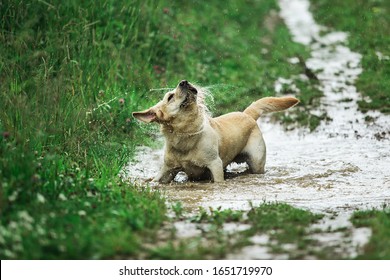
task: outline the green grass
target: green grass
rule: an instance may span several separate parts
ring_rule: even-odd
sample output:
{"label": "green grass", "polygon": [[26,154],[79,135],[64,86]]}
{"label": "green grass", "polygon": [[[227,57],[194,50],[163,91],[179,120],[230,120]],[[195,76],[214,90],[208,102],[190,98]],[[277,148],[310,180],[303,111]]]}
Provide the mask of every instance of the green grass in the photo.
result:
{"label": "green grass", "polygon": [[49,154],[44,156],[39,155],[33,156],[24,153],[13,143],[6,143],[0,139],[1,162],[1,197],[0,254],[2,259],[59,259],[112,258],[120,254],[137,255],[142,245],[142,238],[155,238],[155,231],[166,219],[166,204],[158,192],[153,192],[146,188],[138,188],[122,184],[115,177],[109,178],[102,177],[95,180],[87,174],[89,169],[67,166],[61,156]]}
{"label": "green grass", "polygon": [[253,209],[248,213],[249,221],[253,225],[252,230],[259,232],[273,231],[271,238],[277,239],[281,243],[294,243],[306,235],[306,228],[323,217],[323,215],[318,214],[314,214],[306,210],[295,208],[287,204],[281,203],[265,203]]}
{"label": "green grass", "polygon": [[[228,209],[200,209],[198,213],[186,219],[187,223],[191,223],[197,225],[201,232],[196,238],[178,238],[174,231],[172,238],[175,242],[168,242],[161,246],[155,246],[149,252],[150,258],[163,259],[167,258],[171,259],[216,259],[225,258],[229,253],[239,252],[241,248],[252,245],[250,238],[258,234],[264,234],[270,237],[268,244],[263,245],[270,253],[277,254],[286,254],[293,259],[299,259],[311,254],[319,254],[311,249],[317,243],[309,237],[311,233],[310,226],[320,220],[324,216],[319,214],[314,214],[308,211],[296,208],[284,203],[267,203],[265,202],[258,206],[252,205],[250,211],[244,211]],[[225,223],[235,224],[241,226],[249,225],[248,229],[229,232],[224,229]],[[295,249],[285,249],[282,245],[292,245],[296,247]]]}
{"label": "green grass", "polygon": [[390,232],[390,211],[388,208],[381,211],[377,210],[359,211],[354,213],[351,219],[352,223],[357,227],[367,227],[371,228],[372,232],[371,238],[368,243],[364,246],[364,250],[362,254],[358,256],[358,259],[390,259],[390,238],[389,240]]}
{"label": "green grass", "polygon": [[[270,249],[270,252],[277,254],[288,254],[289,258],[294,259],[299,259],[311,254],[311,247],[317,243],[309,236],[310,232],[309,227],[323,218],[323,215],[311,213],[310,211],[296,208],[284,203],[264,203],[257,207],[252,207],[248,214],[249,223],[253,226],[245,233],[249,236],[259,233],[264,234],[268,234],[270,238],[274,243],[269,245]],[[296,249],[287,249],[282,245],[291,245]]]}
{"label": "green grass", "polygon": [[[313,1],[312,9],[316,20],[320,23],[338,30],[346,31],[350,34],[348,41],[351,49],[363,55],[362,62],[363,72],[359,77],[356,85],[359,92],[365,97],[369,97],[372,101],[362,100],[359,103],[359,108],[365,112],[368,110],[379,110],[384,113],[390,113],[390,46],[390,19],[388,16],[390,12],[390,2],[382,0],[348,0],[342,1],[328,0]],[[380,59],[380,56],[387,56],[389,59]]]}
{"label": "green grass", "polygon": [[206,209],[201,208],[200,210],[199,208],[199,213],[192,218],[191,219],[192,222],[199,223],[212,223],[218,226],[224,226],[222,225],[228,222],[239,222],[243,220],[243,216],[244,212],[236,210],[228,209],[223,210],[222,211],[220,207],[216,209],[210,209],[209,213]]}
{"label": "green grass", "polygon": [[[182,216],[173,220],[195,225],[201,231],[196,237],[186,238],[179,238],[174,230],[167,228],[172,231],[161,235],[166,237],[160,244],[154,244],[145,248],[145,254],[151,259],[220,259],[232,254],[239,253],[242,248],[253,245],[252,237],[257,235],[268,236],[270,240],[263,244],[257,244],[256,247],[264,247],[270,254],[286,256],[290,259],[304,259],[308,258],[325,259],[341,259],[348,258],[348,251],[345,246],[351,238],[355,228],[368,227],[373,231],[368,243],[364,247],[356,259],[389,259],[389,242],[390,217],[388,207],[381,210],[355,211],[351,218],[353,227],[339,228],[334,230],[314,228],[311,227],[325,217],[321,214],[316,214],[306,210],[296,208],[284,203],[271,203],[265,202],[257,206],[252,205],[249,211],[226,209],[200,209],[197,214],[188,217]],[[319,234],[325,237],[333,233],[343,233],[343,238],[338,245],[333,242],[328,243],[320,242],[315,235]],[[228,232],[223,228],[226,223],[242,226],[249,225],[248,229]]]}

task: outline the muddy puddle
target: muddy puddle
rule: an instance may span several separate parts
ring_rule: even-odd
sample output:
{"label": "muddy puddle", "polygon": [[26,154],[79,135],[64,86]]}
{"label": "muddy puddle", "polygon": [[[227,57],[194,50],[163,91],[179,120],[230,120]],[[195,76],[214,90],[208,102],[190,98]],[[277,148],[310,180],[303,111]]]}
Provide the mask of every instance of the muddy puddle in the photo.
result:
{"label": "muddy puddle", "polygon": [[[337,219],[325,218],[322,223],[334,228],[351,227],[349,220],[350,214],[357,209],[378,208],[390,203],[390,117],[376,112],[364,114],[358,111],[357,102],[361,97],[353,84],[362,70],[360,65],[361,55],[352,51],[346,47],[348,34],[341,32],[332,32],[322,26],[317,25],[309,11],[309,3],[305,0],[280,0],[281,16],[286,23],[295,41],[310,46],[311,56],[307,61],[307,66],[317,74],[324,95],[317,113],[326,112],[331,120],[323,123],[312,134],[304,130],[285,131],[283,127],[264,117],[260,118],[258,123],[263,133],[267,148],[266,174],[258,175],[244,174],[227,179],[224,183],[216,184],[204,182],[197,183],[187,182],[184,174],[180,174],[174,183],[166,185],[150,185],[161,190],[170,201],[181,201],[188,211],[196,211],[200,208],[219,207],[245,210],[250,208],[249,202],[255,205],[273,201],[285,202],[297,207],[341,217]],[[139,147],[136,157],[122,171],[121,175],[124,180],[144,183],[157,174],[163,155],[162,149],[154,150],[147,147]],[[259,258],[278,258],[268,254],[265,249],[254,242],[254,248],[246,248],[231,258],[251,258],[253,253]],[[349,247],[363,246],[370,234],[369,229],[356,230],[348,241]],[[317,235],[317,239],[327,243],[338,241],[341,249],[342,238],[335,233],[326,235]],[[230,169],[232,174],[244,171],[246,166],[233,164]],[[356,255],[356,250],[345,249],[349,257]],[[296,77],[281,77],[293,81]],[[267,237],[259,237],[261,244]]]}
{"label": "muddy puddle", "polygon": [[[267,201],[280,201],[317,212],[323,212],[342,211],[378,207],[390,202],[390,141],[386,140],[379,141],[374,138],[366,137],[357,139],[353,134],[349,137],[324,135],[323,132],[309,134],[296,132],[286,132],[279,124],[265,123],[261,119],[259,124],[263,132],[267,147],[267,161],[265,174],[258,175],[244,174],[228,179],[223,183],[217,184],[202,182],[198,183],[190,182],[181,182],[182,178],[176,178],[177,182],[166,185],[155,184],[154,187],[162,190],[171,201],[180,200],[188,210],[196,210],[200,207],[217,207],[237,209],[249,209],[249,203],[258,204]],[[155,176],[161,163],[163,154],[162,150],[154,150],[143,146],[138,151],[134,161],[124,168],[122,176],[134,182],[144,183]],[[246,168],[237,164],[231,168],[232,172],[239,172]]]}

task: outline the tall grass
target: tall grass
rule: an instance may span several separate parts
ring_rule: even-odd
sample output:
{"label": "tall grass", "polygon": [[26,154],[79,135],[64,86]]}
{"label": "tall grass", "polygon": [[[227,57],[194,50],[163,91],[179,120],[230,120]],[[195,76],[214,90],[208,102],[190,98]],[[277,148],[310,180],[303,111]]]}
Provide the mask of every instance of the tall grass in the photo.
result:
{"label": "tall grass", "polygon": [[[149,34],[158,32],[157,17],[157,8],[154,1],[135,1],[118,4],[114,1],[6,1],[0,5],[1,12],[0,43],[1,60],[0,107],[0,168],[1,193],[0,202],[0,211],[2,218],[0,245],[2,258],[74,258],[111,256],[112,252],[130,254],[140,245],[132,232],[155,227],[165,219],[165,204],[159,194],[122,185],[116,178],[116,174],[128,159],[128,155],[139,140],[131,114],[135,107],[151,101],[143,100],[145,89],[152,85],[153,75],[152,61],[158,50],[164,49],[164,38],[152,38]],[[99,242],[93,240],[93,236],[98,236]]]}
{"label": "tall grass", "polygon": [[54,1],[50,3],[43,1],[32,2],[24,1],[8,1],[1,5],[1,53],[5,54],[1,62],[1,97],[2,101],[1,120],[1,130],[10,132],[10,136],[22,145],[28,144],[32,149],[39,151],[55,149],[59,153],[68,152],[82,164],[87,164],[86,150],[104,146],[105,134],[121,135],[117,132],[130,133],[130,137],[134,136],[134,125],[129,119],[130,113],[140,100],[135,92],[150,86],[152,78],[151,59],[156,56],[156,50],[163,49],[164,41],[152,38],[150,34],[157,31],[157,23],[152,21],[157,15],[155,5],[145,1],[134,1],[116,6],[114,2],[76,1]]}

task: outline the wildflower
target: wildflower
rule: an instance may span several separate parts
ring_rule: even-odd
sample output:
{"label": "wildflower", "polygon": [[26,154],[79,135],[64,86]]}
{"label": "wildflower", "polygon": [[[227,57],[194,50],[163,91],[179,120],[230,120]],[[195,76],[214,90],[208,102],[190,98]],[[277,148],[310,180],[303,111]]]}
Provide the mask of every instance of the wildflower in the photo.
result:
{"label": "wildflower", "polygon": [[38,162],[36,166],[37,169],[41,169],[42,167],[42,163],[40,162]]}
{"label": "wildflower", "polygon": [[159,75],[163,74],[164,73],[166,69],[163,67],[159,65],[154,65],[153,68],[156,74]]}
{"label": "wildflower", "polygon": [[10,132],[6,131],[3,132],[3,137],[4,139],[8,139],[10,136]]}
{"label": "wildflower", "polygon": [[45,203],[45,198],[42,194],[38,193],[37,195],[37,199],[39,203]]}
{"label": "wildflower", "polygon": [[123,105],[125,102],[124,98],[121,98],[117,101],[119,101],[120,105]]}
{"label": "wildflower", "polygon": [[20,191],[14,191],[8,198],[9,201],[12,202],[16,200],[18,196],[19,192]]}
{"label": "wildflower", "polygon": [[127,118],[126,121],[127,124],[131,123],[131,118]]}
{"label": "wildflower", "polygon": [[44,228],[42,228],[39,224],[36,229],[36,233],[37,231],[38,235],[42,235],[42,236],[46,234],[46,230],[45,232]]}
{"label": "wildflower", "polygon": [[27,211],[19,211],[18,215],[21,220],[22,218],[25,222],[29,223],[33,223],[34,221],[34,219],[29,215]]}
{"label": "wildflower", "polygon": [[164,7],[163,9],[163,13],[168,14],[169,14],[170,10],[168,7]]}
{"label": "wildflower", "polygon": [[62,193],[60,193],[58,198],[63,201],[66,201],[67,199],[67,197]]}
{"label": "wildflower", "polygon": [[81,216],[85,216],[86,215],[86,211],[82,210],[78,211],[78,214]]}
{"label": "wildflower", "polygon": [[14,221],[10,221],[8,225],[9,228],[13,230],[15,230],[19,227],[18,223],[17,223]]}

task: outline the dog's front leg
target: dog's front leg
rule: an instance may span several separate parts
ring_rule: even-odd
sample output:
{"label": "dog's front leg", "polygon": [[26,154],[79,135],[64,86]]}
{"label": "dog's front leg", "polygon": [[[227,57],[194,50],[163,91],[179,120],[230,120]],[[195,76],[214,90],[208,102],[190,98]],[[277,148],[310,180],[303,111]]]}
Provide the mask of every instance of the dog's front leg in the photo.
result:
{"label": "dog's front leg", "polygon": [[211,161],[209,165],[207,166],[211,173],[212,173],[213,181],[216,182],[222,182],[224,181],[223,164],[221,158],[220,159],[219,157],[212,161]]}
{"label": "dog's front leg", "polygon": [[178,172],[175,168],[172,168],[167,165],[164,163],[159,173],[153,180],[154,182],[158,182],[164,184],[166,184],[172,181],[175,177]]}

